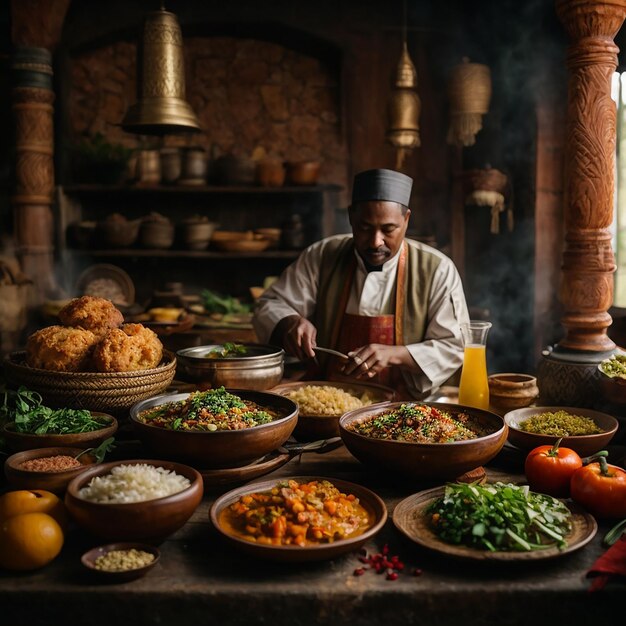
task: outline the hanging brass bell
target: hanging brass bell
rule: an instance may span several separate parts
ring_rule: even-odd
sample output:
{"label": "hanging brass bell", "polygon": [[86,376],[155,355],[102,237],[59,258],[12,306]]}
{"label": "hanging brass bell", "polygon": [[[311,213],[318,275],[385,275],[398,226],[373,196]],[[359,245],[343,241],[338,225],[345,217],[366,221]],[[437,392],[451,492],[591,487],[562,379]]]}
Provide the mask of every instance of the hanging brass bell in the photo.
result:
{"label": "hanging brass bell", "polygon": [[160,135],[173,133],[196,132],[200,130],[198,119],[185,98],[185,82],[182,35],[177,18],[173,13],[161,9],[148,14],[144,23],[142,40],[138,58],[137,103],[129,107],[121,127],[128,132],[150,135]]}
{"label": "hanging brass bell", "polygon": [[386,135],[387,139],[399,152],[397,165],[401,166],[405,153],[416,147],[420,146],[419,125],[419,116],[421,108],[420,98],[415,90],[417,83],[417,77],[415,68],[409,55],[406,42],[405,42],[400,60],[398,64],[395,83],[388,102],[389,123]]}

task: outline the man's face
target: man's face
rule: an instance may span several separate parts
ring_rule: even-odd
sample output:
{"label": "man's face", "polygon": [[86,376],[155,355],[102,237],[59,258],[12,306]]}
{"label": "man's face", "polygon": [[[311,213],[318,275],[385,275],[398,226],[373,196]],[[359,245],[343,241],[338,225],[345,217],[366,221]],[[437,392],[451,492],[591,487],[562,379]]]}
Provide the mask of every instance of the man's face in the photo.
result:
{"label": "man's face", "polygon": [[380,201],[360,202],[351,208],[349,214],[356,250],[369,266],[379,267],[398,252],[403,241],[408,225],[410,210],[403,214],[401,205],[394,202]]}

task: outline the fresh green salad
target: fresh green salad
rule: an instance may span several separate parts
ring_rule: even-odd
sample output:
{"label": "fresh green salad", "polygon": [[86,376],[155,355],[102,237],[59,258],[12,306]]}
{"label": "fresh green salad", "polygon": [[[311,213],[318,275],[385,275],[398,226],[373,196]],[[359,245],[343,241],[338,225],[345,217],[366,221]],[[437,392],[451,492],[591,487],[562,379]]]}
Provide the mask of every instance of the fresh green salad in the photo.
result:
{"label": "fresh green salad", "polygon": [[205,309],[208,313],[235,314],[249,313],[251,309],[250,305],[241,302],[238,298],[231,296],[223,295],[205,288],[200,294],[202,303]]}
{"label": "fresh green salad", "polygon": [[488,485],[456,483],[446,485],[444,495],[429,506],[426,511],[432,529],[443,541],[453,544],[462,544],[482,550],[497,551],[529,551],[557,547],[562,550],[567,544],[565,539],[571,530],[571,512],[563,502],[550,496],[530,491],[528,486],[520,486],[498,482]]}
{"label": "fresh green salad", "polygon": [[27,434],[73,434],[93,431],[101,429],[109,425],[104,420],[93,417],[90,411],[86,410],[65,408],[55,409],[42,405],[42,395],[21,386],[17,391],[7,390],[4,393],[3,403],[0,407],[0,421],[14,421],[15,432]]}

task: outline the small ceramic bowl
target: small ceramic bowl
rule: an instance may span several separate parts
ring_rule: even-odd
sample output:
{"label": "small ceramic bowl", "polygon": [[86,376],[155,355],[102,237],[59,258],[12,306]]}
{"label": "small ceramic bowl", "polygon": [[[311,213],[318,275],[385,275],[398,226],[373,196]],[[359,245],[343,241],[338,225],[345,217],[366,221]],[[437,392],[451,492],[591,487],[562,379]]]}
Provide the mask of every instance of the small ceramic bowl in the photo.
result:
{"label": "small ceramic bowl", "polygon": [[[160,551],[155,547],[148,544],[128,542],[120,542],[98,546],[84,553],[81,558],[82,564],[103,582],[114,583],[128,582],[145,576],[157,563],[160,557]],[[154,555],[154,559],[149,564],[132,569],[117,571],[102,570],[96,567],[96,559],[113,551],[124,551],[133,549]]]}
{"label": "small ceramic bowl", "polygon": [[490,403],[494,408],[507,411],[528,406],[536,399],[539,394],[536,377],[527,374],[509,373],[499,373],[488,376],[489,395]]}
{"label": "small ceramic bowl", "polygon": [[523,422],[535,415],[547,412],[565,411],[571,414],[591,418],[603,432],[595,434],[564,437],[560,446],[576,451],[580,456],[589,456],[605,448],[617,431],[619,423],[615,418],[610,415],[586,408],[570,407],[541,406],[523,408],[508,412],[504,415],[504,419],[509,428],[508,440],[512,445],[525,450],[531,450],[538,446],[545,445],[553,445],[558,440],[557,436],[526,432],[520,427]]}
{"label": "small ceramic bowl", "polygon": [[75,457],[83,452],[86,448],[48,447],[22,451],[9,456],[5,462],[4,470],[8,483],[13,487],[19,489],[41,489],[57,493],[63,493],[72,479],[96,464],[96,459],[89,453],[82,454],[78,459],[81,466],[59,471],[34,471],[21,468],[21,464],[29,460],[61,455],[65,455]]}

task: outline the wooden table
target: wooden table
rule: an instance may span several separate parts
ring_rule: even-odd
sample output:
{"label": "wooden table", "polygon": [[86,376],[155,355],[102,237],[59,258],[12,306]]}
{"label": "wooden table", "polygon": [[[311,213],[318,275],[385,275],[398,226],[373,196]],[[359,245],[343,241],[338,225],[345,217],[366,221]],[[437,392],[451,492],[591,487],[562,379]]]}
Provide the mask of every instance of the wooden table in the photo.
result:
{"label": "wooden table", "polygon": [[[409,625],[549,624],[623,623],[624,583],[612,583],[601,592],[589,594],[585,572],[602,551],[601,539],[608,526],[603,523],[596,538],[582,550],[550,561],[501,565],[460,561],[429,553],[402,536],[389,520],[381,533],[365,546],[369,552],[379,552],[386,543],[407,565],[396,582],[370,571],[357,578],[352,572],[361,565],[354,553],[329,562],[302,564],[275,564],[246,557],[226,545],[209,524],[208,511],[215,494],[208,494],[189,522],[161,546],[161,562],[143,579],[119,585],[95,584],[79,563],[81,552],[99,543],[76,530],[69,533],[61,557],[40,571],[20,575],[0,573],[0,605],[3,624],[49,625],[83,623],[93,626],[113,626],[117,624],[194,624],[281,624],[300,625],[326,623]],[[307,454],[286,464],[271,476],[306,475],[337,477],[366,485],[384,498],[390,514],[401,499],[425,487],[400,476],[387,477],[364,469],[343,447],[324,455]],[[492,478],[519,479],[519,456],[501,453],[488,472]],[[420,577],[409,574],[417,567],[424,571]]]}

